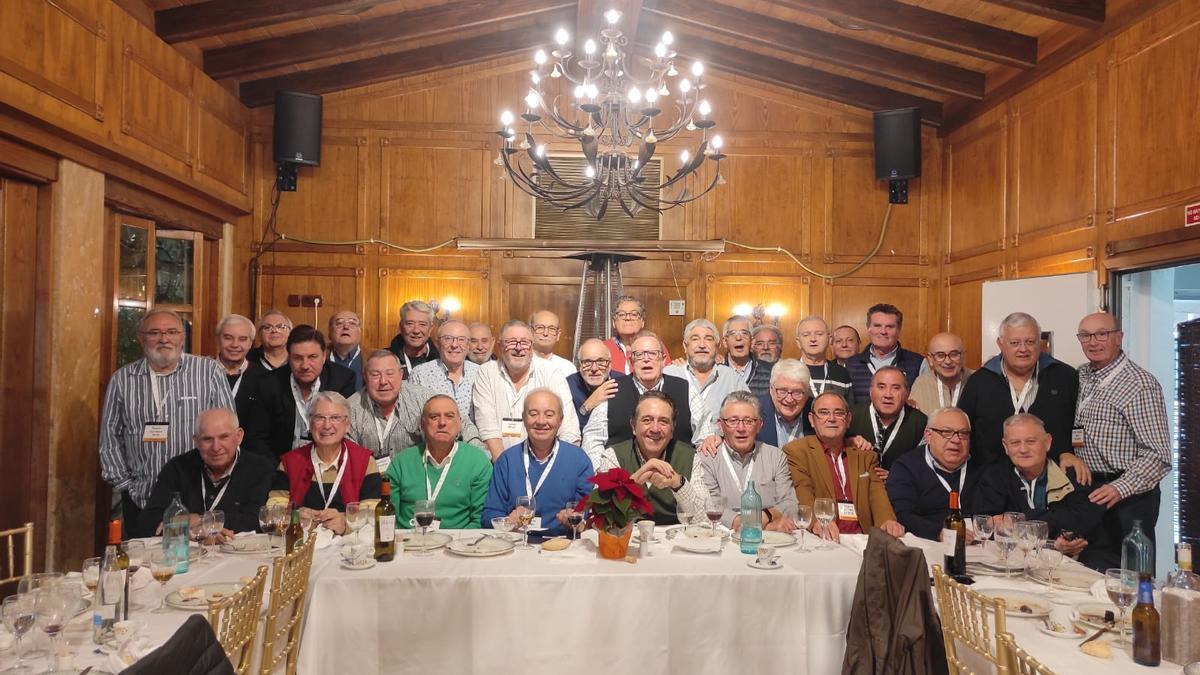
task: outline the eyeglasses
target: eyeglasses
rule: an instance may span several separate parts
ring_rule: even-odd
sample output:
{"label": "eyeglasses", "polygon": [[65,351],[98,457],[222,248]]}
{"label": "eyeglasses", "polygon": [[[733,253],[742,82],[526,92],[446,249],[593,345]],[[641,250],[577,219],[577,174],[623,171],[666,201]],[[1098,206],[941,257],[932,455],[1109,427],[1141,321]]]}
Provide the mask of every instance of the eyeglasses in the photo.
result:
{"label": "eyeglasses", "polygon": [[335,423],[340,423],[345,422],[349,417],[345,415],[314,415],[309,419],[314,423],[321,424],[330,422]]}
{"label": "eyeglasses", "polygon": [[556,326],[539,324],[532,327],[532,331],[535,333],[539,333],[548,335],[552,335],[556,334],[560,331],[560,327]]}
{"label": "eyeglasses", "polygon": [[780,400],[786,400],[789,398],[795,400],[802,400],[806,397],[808,392],[803,389],[787,389],[772,387],[772,391],[778,396]]}
{"label": "eyeglasses", "polygon": [[749,330],[731,330],[724,333],[724,337],[739,338],[747,338],[751,335]]}
{"label": "eyeglasses", "polygon": [[970,435],[970,430],[956,430],[941,428],[930,428],[931,431],[937,434],[946,440],[951,440],[952,438],[956,438],[961,441],[967,441]]}
{"label": "eyeglasses", "polygon": [[1039,344],[1039,340],[1034,338],[1021,340],[1017,339],[1005,341],[1005,344],[1009,347],[1014,349],[1022,347],[1031,348]]}
{"label": "eyeglasses", "polygon": [[266,331],[288,331],[291,329],[291,325],[287,323],[276,323],[274,324],[262,324],[259,329],[265,332]]}
{"label": "eyeglasses", "polygon": [[642,318],[642,313],[635,311],[620,311],[614,313],[615,318],[622,320],[637,320]]}
{"label": "eyeglasses", "polygon": [[183,335],[183,331],[178,329],[159,330],[155,329],[156,330],[149,330],[144,332],[143,335],[152,339],[157,340],[165,336],[171,338],[176,338]]}
{"label": "eyeglasses", "polygon": [[630,353],[630,358],[635,361],[642,360],[654,360],[662,357],[662,351],[658,350],[646,350],[642,351],[634,351]]}
{"label": "eyeglasses", "polygon": [[1082,343],[1085,343],[1093,339],[1098,342],[1105,343],[1109,341],[1110,336],[1114,333],[1121,332],[1118,330],[1103,330],[1090,333],[1086,332],[1080,332],[1076,334],[1077,339]]}
{"label": "eyeglasses", "polygon": [[529,349],[532,345],[532,341],[523,339],[510,339],[502,342],[502,347],[509,349]]}
{"label": "eyeglasses", "polygon": [[812,410],[813,414],[820,418],[827,418],[832,417],[838,419],[845,419],[848,415],[848,411],[844,409],[820,409],[818,410]]}
{"label": "eyeglasses", "polygon": [[584,359],[580,360],[579,364],[581,368],[600,368],[607,369],[611,364],[611,359],[605,358],[601,358],[597,359]]}
{"label": "eyeglasses", "polygon": [[957,361],[961,359],[964,353],[958,350],[947,352],[936,352],[928,354],[936,361]]}
{"label": "eyeglasses", "polygon": [[731,427],[737,428],[738,427],[748,427],[752,426],[758,422],[760,418],[754,417],[742,417],[740,418],[719,418],[721,422]]}
{"label": "eyeglasses", "polygon": [[467,344],[468,338],[464,336],[442,335],[444,336],[439,336],[439,342],[452,345],[459,344]]}
{"label": "eyeglasses", "polygon": [[348,318],[350,319],[338,319],[332,322],[333,327],[359,327],[362,323],[357,319]]}

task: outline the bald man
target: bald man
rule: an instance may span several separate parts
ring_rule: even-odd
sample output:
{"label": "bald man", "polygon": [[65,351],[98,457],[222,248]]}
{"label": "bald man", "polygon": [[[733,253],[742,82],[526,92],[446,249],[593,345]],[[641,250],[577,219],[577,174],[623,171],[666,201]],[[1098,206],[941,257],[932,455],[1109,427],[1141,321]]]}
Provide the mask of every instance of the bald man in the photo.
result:
{"label": "bald man", "polygon": [[965,348],[962,339],[953,333],[938,333],[929,340],[926,358],[929,369],[920,375],[913,384],[910,395],[910,403],[921,410],[930,411],[945,407],[956,407],[964,385],[974,371],[965,367]]}
{"label": "bald man", "polygon": [[585,427],[590,418],[592,410],[615,396],[618,387],[615,379],[623,374],[611,369],[612,361],[608,346],[602,341],[596,338],[589,338],[581,344],[576,355],[579,370],[567,377],[567,382],[579,420],[581,428]]}
{"label": "bald man", "polygon": [[201,517],[206,511],[219,510],[224,511],[227,534],[258,529],[258,509],[266,503],[274,471],[273,463],[260,454],[241,451],[240,445],[244,435],[235,412],[224,408],[212,408],[199,413],[193,436],[193,449],[169,461],[159,473],[138,524],[138,532],[128,534],[132,537],[154,535],[161,526],[164,511],[171,501],[174,493],[179,493],[183,505],[190,513],[193,526],[198,525]]}
{"label": "bald man", "polygon": [[[1077,338],[1089,363],[1079,367],[1079,391],[1072,442],[1072,449],[1091,471],[1096,488],[1089,496],[1090,502],[1108,507],[1103,523],[1112,544],[1117,545],[1129,531],[1134,520],[1141,520],[1144,532],[1153,540],[1160,504],[1160,481],[1171,471],[1170,438],[1162,388],[1153,375],[1133,362],[1122,349],[1123,332],[1112,314],[1101,312],[1088,315],[1078,324]],[[1119,549],[1113,549],[1114,556],[1119,556]]]}
{"label": "bald man", "polygon": [[540,310],[533,313],[530,318],[529,325],[533,334],[533,351],[535,358],[541,359],[560,373],[566,378],[577,371],[575,365],[569,360],[553,353],[562,335],[561,320],[555,313],[547,310]]}

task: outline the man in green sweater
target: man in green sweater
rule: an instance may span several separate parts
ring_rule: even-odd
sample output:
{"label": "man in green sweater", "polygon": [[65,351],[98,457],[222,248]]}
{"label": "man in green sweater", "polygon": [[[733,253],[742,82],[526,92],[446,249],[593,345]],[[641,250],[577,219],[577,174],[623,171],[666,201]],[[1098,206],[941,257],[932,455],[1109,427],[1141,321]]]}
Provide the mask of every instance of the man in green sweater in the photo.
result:
{"label": "man in green sweater", "polygon": [[420,421],[424,442],[397,453],[387,469],[386,478],[391,483],[391,495],[397,514],[397,523],[404,528],[414,516],[414,505],[417,500],[434,499],[438,527],[449,529],[479,529],[484,501],[487,496],[492,475],[492,463],[487,452],[476,446],[457,441],[462,425],[456,401],[447,395],[435,395],[424,404]]}

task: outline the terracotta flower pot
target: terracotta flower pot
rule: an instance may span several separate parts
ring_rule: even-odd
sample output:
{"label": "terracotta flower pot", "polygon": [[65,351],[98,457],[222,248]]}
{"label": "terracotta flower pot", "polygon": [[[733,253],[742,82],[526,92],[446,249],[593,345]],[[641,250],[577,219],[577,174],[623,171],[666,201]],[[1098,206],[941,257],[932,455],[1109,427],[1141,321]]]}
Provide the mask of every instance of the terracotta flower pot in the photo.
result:
{"label": "terracotta flower pot", "polygon": [[626,557],[632,530],[632,524],[627,524],[624,528],[617,530],[599,530],[598,557],[602,559],[617,560],[622,560]]}

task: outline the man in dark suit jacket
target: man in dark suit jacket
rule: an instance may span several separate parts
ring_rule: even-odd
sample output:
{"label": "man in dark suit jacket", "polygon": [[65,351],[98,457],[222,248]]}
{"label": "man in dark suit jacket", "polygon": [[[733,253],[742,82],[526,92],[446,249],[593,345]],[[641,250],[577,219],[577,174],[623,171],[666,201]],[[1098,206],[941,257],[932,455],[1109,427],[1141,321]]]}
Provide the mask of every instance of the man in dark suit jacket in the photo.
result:
{"label": "man in dark suit jacket", "polygon": [[245,444],[248,450],[276,459],[298,445],[308,442],[307,413],[301,411],[316,391],[335,391],[348,398],[355,393],[353,371],[328,361],[326,340],[320,331],[307,324],[293,328],[288,340],[289,366],[266,373],[261,380],[257,400],[252,407]]}
{"label": "man in dark suit jacket", "polygon": [[810,388],[810,372],[803,363],[795,359],[782,359],[773,366],[767,395],[759,396],[762,425],[756,438],[757,441],[781,448],[791,441],[812,434],[812,428],[807,418]]}
{"label": "man in dark suit jacket", "polygon": [[848,359],[845,364],[851,378],[855,402],[867,400],[872,375],[882,366],[889,365],[899,368],[904,374],[910,389],[920,372],[924,357],[901,346],[899,340],[902,327],[903,313],[891,304],[876,304],[869,309],[867,315],[867,332],[869,344],[864,351]]}
{"label": "man in dark suit jacket", "polygon": [[885,366],[878,369],[872,378],[867,403],[860,403],[852,407],[852,420],[849,430],[850,435],[863,437],[872,444],[880,459],[881,477],[886,479],[886,472],[898,458],[917,447],[922,441],[927,419],[925,414],[907,404],[909,388],[904,372],[894,366]]}
{"label": "man in dark suit jacket", "polygon": [[256,360],[250,360],[249,355],[255,334],[255,325],[247,318],[237,314],[229,314],[217,324],[216,334],[218,345],[217,360],[224,369],[234,400],[239,422],[243,426],[249,423],[262,378],[268,371]]}

